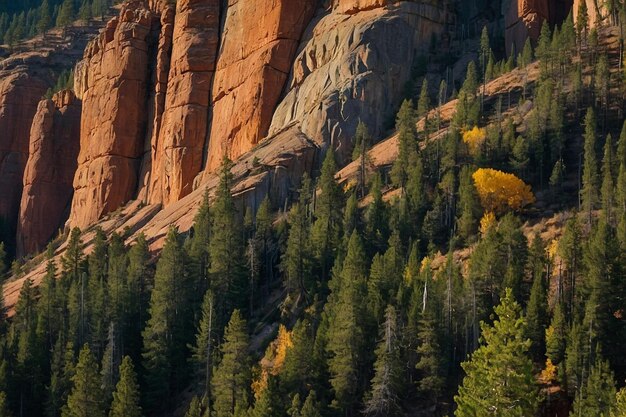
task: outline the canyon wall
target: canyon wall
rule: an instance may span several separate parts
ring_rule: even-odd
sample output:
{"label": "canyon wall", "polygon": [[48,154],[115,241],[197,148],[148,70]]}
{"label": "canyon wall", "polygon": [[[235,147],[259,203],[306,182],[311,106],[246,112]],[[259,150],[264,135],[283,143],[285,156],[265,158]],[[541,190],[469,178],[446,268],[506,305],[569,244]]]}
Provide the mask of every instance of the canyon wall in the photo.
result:
{"label": "canyon wall", "polygon": [[[48,225],[42,225],[41,201],[46,201],[46,193],[37,191],[45,182],[67,187],[66,176],[73,173],[73,192],[67,227],[87,228],[133,200],[165,209],[207,184],[225,156],[239,161],[242,185],[239,193],[254,207],[268,193],[278,205],[288,201],[303,172],[314,170],[319,162],[319,151],[332,145],[344,162],[351,151],[353,134],[360,119],[366,123],[374,137],[380,136],[397,108],[416,57],[425,51],[433,35],[441,35],[448,17],[445,10],[428,2],[377,0],[228,0],[178,0],[175,5],[165,0],[129,0],[120,6],[117,14],[87,46],[75,69],[74,88],[81,109],[77,162],[62,172],[40,150],[48,148],[53,155],[60,143],[69,143],[74,132],[53,133],[68,122],[58,114],[75,113],[77,107],[43,101],[31,130],[38,102],[48,84],[6,77],[2,83],[25,85],[36,88],[29,100],[22,100],[22,106],[9,106],[16,121],[7,128],[24,132],[16,155],[9,140],[0,141],[0,153],[9,148],[2,170],[15,173],[0,178],[16,186],[0,185],[15,194],[7,211],[12,211],[16,220],[23,184],[29,188],[22,201],[19,238],[20,254],[39,250],[65,219],[68,193],[65,187]],[[22,173],[28,154],[29,131],[32,165],[24,179]],[[59,178],[49,178],[56,168]],[[11,100],[7,92],[0,99]]]}
{"label": "canyon wall", "polygon": [[67,219],[73,193],[73,180],[77,164],[80,136],[81,103],[70,90],[64,90],[57,93],[50,99],[42,100],[39,104],[30,129],[30,140],[28,161],[24,172],[23,187],[17,233],[17,254],[22,255],[41,251]]}

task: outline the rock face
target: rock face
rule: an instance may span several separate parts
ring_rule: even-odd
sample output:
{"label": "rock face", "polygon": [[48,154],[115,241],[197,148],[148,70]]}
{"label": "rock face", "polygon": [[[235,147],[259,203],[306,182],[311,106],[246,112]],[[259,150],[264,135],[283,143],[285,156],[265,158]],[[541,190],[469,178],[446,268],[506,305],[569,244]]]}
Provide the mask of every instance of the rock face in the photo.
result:
{"label": "rock face", "polygon": [[572,0],[510,0],[505,11],[505,38],[507,53],[520,53],[528,37],[534,41],[538,39],[544,21],[548,21],[552,25],[560,24],[567,16],[572,7]]}
{"label": "rock face", "polygon": [[141,158],[144,152],[144,141],[148,116],[146,105],[152,54],[159,31],[159,19],[138,0],[124,4],[119,16],[109,21],[105,30],[87,47],[83,61],[77,68],[75,77],[77,94],[83,101],[81,124],[80,150],[77,169],[74,180],[74,195],[69,221],[71,226],[84,228],[97,220],[103,215],[116,209],[136,195]]}
{"label": "rock face", "polygon": [[210,172],[219,166],[224,156],[235,159],[249,150],[267,135],[275,108],[278,103],[303,31],[309,23],[317,6],[317,0],[229,0],[211,99],[213,108],[206,170]]}
{"label": "rock face", "polygon": [[[347,157],[352,150],[352,139],[360,119],[365,123],[374,137],[380,135],[385,121],[392,117],[398,100],[410,76],[413,59],[429,44],[423,41],[441,32],[446,17],[440,8],[426,4],[402,2],[381,8],[382,1],[365,1],[351,2],[340,0],[330,14],[320,16],[307,30],[287,83],[287,93],[275,112],[269,134],[275,134],[295,125],[307,137],[320,146],[332,145],[340,156]],[[356,13],[359,7],[365,7],[363,11]]]}
{"label": "rock face", "polygon": [[152,164],[149,178],[148,201],[152,203],[163,203],[167,205],[178,200],[191,192],[194,178],[202,170],[203,156],[208,135],[210,90],[215,69],[219,42],[219,20],[220,0],[178,0],[173,35],[173,43],[166,98],[165,108],[158,136],[152,140],[151,158]]}
{"label": "rock face", "polygon": [[47,84],[41,79],[22,70],[0,75],[0,216],[9,236],[0,236],[4,240],[9,240],[15,229],[22,192],[22,178],[28,155],[28,148],[30,125],[37,109],[37,105],[47,88]]}
{"label": "rock face", "polygon": [[578,19],[578,11],[581,3],[584,1],[586,2],[588,13],[588,22],[591,27],[598,25],[607,17],[609,13],[607,11],[604,0],[573,0],[573,12],[574,20],[577,21]]}
{"label": "rock face", "polygon": [[80,126],[81,104],[71,91],[66,90],[55,94],[51,100],[42,100],[39,104],[30,132],[30,146],[28,160],[24,174],[23,188],[17,234],[17,256],[41,251],[67,219],[73,191],[72,183],[76,167],[80,136]]}

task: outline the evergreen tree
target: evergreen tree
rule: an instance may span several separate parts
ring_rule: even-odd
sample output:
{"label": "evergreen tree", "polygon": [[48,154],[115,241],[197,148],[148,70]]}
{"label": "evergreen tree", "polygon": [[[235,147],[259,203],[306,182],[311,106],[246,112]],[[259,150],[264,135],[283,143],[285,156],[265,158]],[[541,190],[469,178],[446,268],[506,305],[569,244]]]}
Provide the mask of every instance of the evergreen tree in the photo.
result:
{"label": "evergreen tree", "polygon": [[236,219],[237,211],[231,194],[232,178],[232,162],[225,157],[220,170],[220,181],[213,207],[212,224],[212,234],[209,249],[209,257],[211,261],[209,272],[211,283],[211,288],[215,294],[220,294],[222,301],[217,309],[217,321],[219,327],[223,326],[231,311],[246,300],[245,293],[247,285],[246,280],[245,261],[242,255],[245,251],[242,239],[241,221]]}
{"label": "evergreen tree", "polygon": [[172,227],[169,231],[158,263],[155,278],[155,285],[151,295],[149,311],[149,319],[143,332],[143,364],[145,371],[147,404],[155,410],[167,406],[169,400],[185,382],[185,366],[186,348],[191,335],[189,324],[191,319],[189,305],[187,278],[184,273],[185,255],[180,244],[176,230]]}
{"label": "evergreen tree", "polygon": [[567,329],[567,325],[563,309],[563,306],[561,302],[557,302],[554,308],[550,325],[546,330],[545,336],[546,342],[546,356],[556,365],[560,364],[564,358],[566,345]]}
{"label": "evergreen tree", "polygon": [[8,268],[6,263],[7,261],[7,254],[5,248],[4,242],[0,242],[0,279],[2,279]]}
{"label": "evergreen tree", "polygon": [[404,188],[407,182],[410,157],[415,150],[417,145],[416,130],[416,125],[415,110],[411,101],[405,100],[402,104],[396,118],[396,129],[398,132],[399,153],[397,158],[394,162],[391,173],[391,177],[394,185],[400,188]]}
{"label": "evergreen tree", "polygon": [[610,370],[608,362],[598,356],[582,389],[577,394],[573,404],[573,408],[569,415],[572,417],[585,416],[608,416],[616,400],[616,393],[615,384],[612,371]]}
{"label": "evergreen tree", "polygon": [[72,378],[73,387],[67,401],[67,405],[63,408],[62,417],[104,417],[105,413],[104,408],[102,392],[100,386],[100,379],[98,373],[98,366],[95,358],[92,354],[87,344],[82,349],[80,353],[74,376]]}
{"label": "evergreen tree", "polygon": [[385,316],[385,320],[380,329],[381,339],[376,349],[376,361],[374,365],[374,376],[371,382],[371,391],[365,405],[365,416],[395,416],[401,414],[402,364],[400,354],[399,338],[401,329],[399,327],[397,321],[397,314],[395,308],[390,305],[386,309]]}
{"label": "evergreen tree", "polygon": [[320,412],[321,407],[319,403],[316,399],[316,395],[315,391],[310,391],[304,403],[300,412],[300,417],[322,417],[321,410]]}
{"label": "evergreen tree", "polygon": [[64,0],[60,7],[56,20],[56,26],[66,28],[74,19],[74,0]]}
{"label": "evergreen tree", "polygon": [[200,378],[200,381],[204,383],[204,398],[210,398],[210,389],[211,373],[213,366],[214,349],[216,328],[215,330],[215,299],[214,295],[211,291],[207,291],[202,305],[202,314],[196,335],[196,343],[191,349],[193,354],[191,359],[195,369]]}
{"label": "evergreen tree", "polygon": [[41,5],[39,9],[39,18],[37,24],[37,29],[38,33],[43,34],[52,26],[52,18],[50,12],[50,8],[48,0],[44,0]]}
{"label": "evergreen tree", "polygon": [[604,150],[604,156],[602,164],[602,177],[601,194],[603,214],[607,222],[611,223],[613,206],[614,206],[614,180],[613,169],[614,165],[613,154],[613,148],[611,135],[609,134],[606,139]]}
{"label": "evergreen tree", "polygon": [[597,202],[598,178],[597,168],[598,169],[596,154],[596,125],[595,114],[592,108],[589,108],[585,117],[584,154],[584,158],[582,184],[582,189],[580,195],[582,203],[582,210],[586,213],[588,224],[591,225],[592,215],[592,211],[595,207]]}
{"label": "evergreen tree", "polygon": [[547,324],[547,287],[543,271],[543,267],[545,248],[540,236],[536,236],[533,242],[532,252],[529,258],[532,262],[538,262],[540,266],[533,268],[533,282],[529,300],[526,311],[526,320],[527,324],[526,335],[531,341],[530,353],[532,358],[536,361],[542,363],[544,360],[543,356],[545,351],[545,335]]}
{"label": "evergreen tree", "polygon": [[248,389],[250,382],[250,365],[247,351],[249,343],[245,322],[239,310],[235,310],[225,330],[224,341],[220,349],[222,358],[215,372],[215,376],[212,380],[212,387],[214,402],[213,407],[216,417],[234,417],[237,405],[247,407],[249,394]]}
{"label": "evergreen tree", "polygon": [[389,232],[388,205],[383,201],[381,186],[382,181],[379,174],[373,176],[370,188],[370,195],[372,199],[365,212],[365,233],[368,244],[372,251],[383,251],[388,239]]}
{"label": "evergreen tree", "polygon": [[335,394],[334,407],[347,412],[353,407],[358,395],[362,375],[361,370],[365,337],[365,328],[366,313],[362,301],[365,295],[367,267],[364,251],[359,234],[355,231],[350,239],[346,255],[341,272],[335,272],[333,279],[329,284],[332,294],[326,308],[330,317],[330,327],[328,331],[328,343],[326,348],[329,354],[328,365],[331,375],[330,382]]}
{"label": "evergreen tree", "polygon": [[190,277],[193,281],[193,292],[196,296],[195,303],[201,303],[200,297],[205,293],[208,287],[209,246],[210,242],[211,226],[211,219],[209,205],[209,197],[208,190],[205,190],[201,204],[194,218],[193,233],[188,251],[190,264]]}
{"label": "evergreen tree", "polygon": [[0,392],[0,417],[12,417],[13,415],[9,410],[7,398],[5,392]]}
{"label": "evergreen tree", "polygon": [[459,233],[462,238],[467,242],[476,233],[477,227],[477,220],[480,215],[480,207],[477,194],[472,179],[472,169],[468,166],[464,166],[461,171],[460,175],[459,194],[459,207],[458,209],[460,216],[457,221]]}
{"label": "evergreen tree", "polygon": [[521,314],[521,308],[514,298],[511,290],[507,289],[501,304],[494,309],[498,319],[491,326],[482,322],[483,339],[484,344],[472,354],[471,358],[462,365],[466,375],[455,399],[458,407],[455,413],[457,417],[471,416],[476,417],[497,415],[502,416],[533,416],[537,411],[538,401],[532,369],[532,362],[527,354],[531,342],[524,338],[527,323]]}
{"label": "evergreen tree", "polygon": [[441,349],[437,336],[434,321],[430,316],[430,312],[426,311],[419,323],[417,337],[418,345],[416,350],[417,352],[418,361],[415,366],[418,372],[418,380],[417,385],[418,391],[422,398],[434,401],[440,398],[444,388],[445,382],[443,375],[443,371]]}
{"label": "evergreen tree", "polygon": [[425,78],[422,84],[419,97],[416,111],[416,115],[418,119],[425,118],[424,123],[424,131],[428,134],[428,126],[427,126],[429,122],[427,117],[430,110],[430,100],[428,90],[428,82],[426,78]]}
{"label": "evergreen tree", "polygon": [[322,167],[318,184],[320,191],[315,203],[315,219],[311,231],[311,238],[314,255],[317,261],[321,271],[321,277],[324,281],[327,277],[339,246],[341,235],[342,217],[341,208],[344,206],[342,190],[335,178],[337,170],[334,153],[330,148],[326,154]]}
{"label": "evergreen tree", "polygon": [[131,358],[129,356],[125,356],[122,361],[119,371],[120,379],[113,394],[113,400],[109,414],[109,417],[142,417],[142,411],[139,402],[140,398],[139,387]]}
{"label": "evergreen tree", "polygon": [[194,396],[191,401],[187,413],[186,411],[185,417],[203,417],[202,412],[202,404],[200,399],[196,396]]}

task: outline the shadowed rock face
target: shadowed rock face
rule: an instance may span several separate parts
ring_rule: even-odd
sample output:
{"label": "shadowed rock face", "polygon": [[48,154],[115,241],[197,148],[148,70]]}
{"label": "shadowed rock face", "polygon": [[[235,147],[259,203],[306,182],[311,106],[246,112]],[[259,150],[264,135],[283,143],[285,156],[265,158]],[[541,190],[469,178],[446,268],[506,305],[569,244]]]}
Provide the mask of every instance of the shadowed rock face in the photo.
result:
{"label": "shadowed rock face", "polygon": [[30,126],[40,99],[48,87],[45,81],[28,73],[27,69],[14,69],[0,76],[0,215],[8,236],[0,236],[1,239],[10,241],[16,225],[22,191],[22,178],[28,155],[28,147]]}
{"label": "shadowed rock face", "polygon": [[80,126],[81,104],[71,91],[65,90],[55,94],[51,100],[44,100],[39,103],[30,132],[30,148],[23,181],[24,187],[21,201],[17,235],[17,254],[22,255],[41,251],[67,218],[73,193],[72,183],[77,163],[80,135]]}
{"label": "shadowed rock face", "polygon": [[535,41],[538,39],[544,21],[548,21],[552,25],[560,24],[565,20],[569,12],[572,8],[572,0],[510,0],[505,13],[505,22],[506,28],[505,37],[507,53],[518,53],[522,51],[525,41],[529,38]]}

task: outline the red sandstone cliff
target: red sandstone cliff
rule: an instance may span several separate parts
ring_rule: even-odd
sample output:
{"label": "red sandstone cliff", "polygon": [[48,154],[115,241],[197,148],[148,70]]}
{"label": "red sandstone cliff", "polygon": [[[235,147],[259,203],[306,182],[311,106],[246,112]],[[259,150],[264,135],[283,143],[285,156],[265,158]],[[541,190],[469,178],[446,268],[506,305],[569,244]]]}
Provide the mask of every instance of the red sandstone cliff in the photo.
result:
{"label": "red sandstone cliff", "polygon": [[17,254],[22,255],[41,251],[67,219],[73,192],[73,179],[77,164],[79,145],[81,103],[71,91],[65,90],[54,95],[51,100],[44,100],[39,103],[30,131],[29,155],[25,170],[17,233]]}

